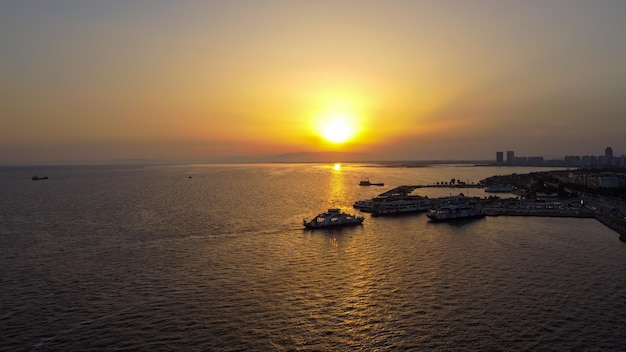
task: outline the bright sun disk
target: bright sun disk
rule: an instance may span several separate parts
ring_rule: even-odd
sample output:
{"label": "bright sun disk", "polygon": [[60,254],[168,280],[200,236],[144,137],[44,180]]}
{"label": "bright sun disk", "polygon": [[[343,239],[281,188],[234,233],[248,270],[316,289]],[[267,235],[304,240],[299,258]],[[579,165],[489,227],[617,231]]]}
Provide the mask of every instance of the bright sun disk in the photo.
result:
{"label": "bright sun disk", "polygon": [[322,129],[320,133],[323,138],[330,142],[335,143],[343,143],[351,139],[356,133],[353,125],[349,123],[346,119],[338,117],[331,119],[323,124]]}

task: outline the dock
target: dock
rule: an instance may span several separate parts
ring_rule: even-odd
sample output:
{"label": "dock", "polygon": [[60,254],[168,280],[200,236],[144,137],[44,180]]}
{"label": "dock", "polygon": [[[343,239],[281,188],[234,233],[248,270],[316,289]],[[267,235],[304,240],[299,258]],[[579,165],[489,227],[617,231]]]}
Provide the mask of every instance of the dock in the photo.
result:
{"label": "dock", "polygon": [[381,197],[402,196],[406,196],[414,191],[416,189],[421,187],[417,185],[403,185],[382,193],[377,196]]}
{"label": "dock", "polygon": [[[587,199],[584,203],[577,199],[546,201],[540,201],[533,199],[503,199],[494,201],[492,198],[467,197],[467,201],[482,208],[487,216],[512,216],[545,217],[588,218],[594,218],[620,235],[619,240],[626,242],[626,219],[623,215],[623,208],[621,212],[609,204],[593,199]],[[382,193],[377,197],[405,197],[418,188],[436,187],[443,188],[483,188],[483,185],[447,185],[402,185]],[[447,198],[430,199],[432,207],[439,202],[445,202]]]}
{"label": "dock", "polygon": [[458,189],[477,188],[484,188],[484,186],[479,184],[475,184],[467,185],[468,184],[460,185],[446,185],[442,184],[440,185],[402,185],[387,191],[379,194],[380,197],[397,196],[405,196],[411,193],[416,189],[423,188],[454,188]]}
{"label": "dock", "polygon": [[558,201],[539,203],[533,200],[520,199],[504,204],[494,206],[485,205],[484,209],[487,216],[520,216],[545,217],[593,218],[619,234],[621,241],[626,242],[626,219],[611,211],[607,211],[603,208],[599,206],[574,206],[571,204],[564,204]]}

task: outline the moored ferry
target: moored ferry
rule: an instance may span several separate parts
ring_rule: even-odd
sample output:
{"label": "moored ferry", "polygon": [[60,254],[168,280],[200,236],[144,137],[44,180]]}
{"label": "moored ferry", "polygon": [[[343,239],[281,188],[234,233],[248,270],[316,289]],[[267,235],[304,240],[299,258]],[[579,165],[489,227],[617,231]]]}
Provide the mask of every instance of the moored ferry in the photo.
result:
{"label": "moored ferry", "polygon": [[371,212],[373,211],[374,201],[371,199],[368,199],[364,200],[357,200],[353,205],[354,208],[358,209],[363,212]]}
{"label": "moored ferry", "polygon": [[435,209],[431,210],[426,214],[429,219],[434,222],[450,221],[454,220],[485,217],[485,213],[482,209],[468,205],[458,204],[460,205],[449,205],[445,206]]}
{"label": "moored ferry", "polygon": [[408,195],[407,196],[381,197],[373,198],[372,215],[377,216],[398,214],[424,211],[428,210],[430,202],[428,198],[420,196],[414,196]]}

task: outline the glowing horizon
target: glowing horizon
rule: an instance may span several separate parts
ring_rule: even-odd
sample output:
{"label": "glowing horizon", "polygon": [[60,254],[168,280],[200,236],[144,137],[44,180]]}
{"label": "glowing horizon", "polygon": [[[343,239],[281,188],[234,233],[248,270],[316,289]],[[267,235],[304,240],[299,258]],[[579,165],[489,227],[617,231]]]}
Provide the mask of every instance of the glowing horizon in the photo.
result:
{"label": "glowing horizon", "polygon": [[586,154],[611,145],[618,155],[626,152],[624,116],[626,39],[616,34],[626,32],[626,24],[619,14],[626,12],[626,3],[586,3],[532,4],[491,1],[470,4],[433,1],[391,3],[346,0],[335,3],[308,3],[274,0],[255,3],[238,1],[201,3],[153,4],[139,0],[132,4],[106,2],[94,7],[74,1],[69,7],[52,3],[40,6],[19,2],[3,6],[0,71],[3,76],[0,110],[0,164],[129,158],[157,158],[181,160],[221,160],[225,158],[303,152],[337,151],[370,154],[375,159],[491,159],[496,150],[514,149],[527,154]]}

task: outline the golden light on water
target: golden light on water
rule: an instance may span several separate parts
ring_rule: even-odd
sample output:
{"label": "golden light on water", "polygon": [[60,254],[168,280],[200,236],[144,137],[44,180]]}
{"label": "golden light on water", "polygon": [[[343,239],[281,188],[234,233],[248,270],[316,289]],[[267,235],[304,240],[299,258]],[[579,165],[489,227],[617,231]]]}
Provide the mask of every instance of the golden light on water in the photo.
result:
{"label": "golden light on water", "polygon": [[329,200],[329,204],[336,208],[343,208],[350,204],[347,198],[346,178],[344,173],[340,171],[342,167],[341,163],[335,163],[332,167],[332,171],[330,174],[330,183],[329,192],[327,198]]}

